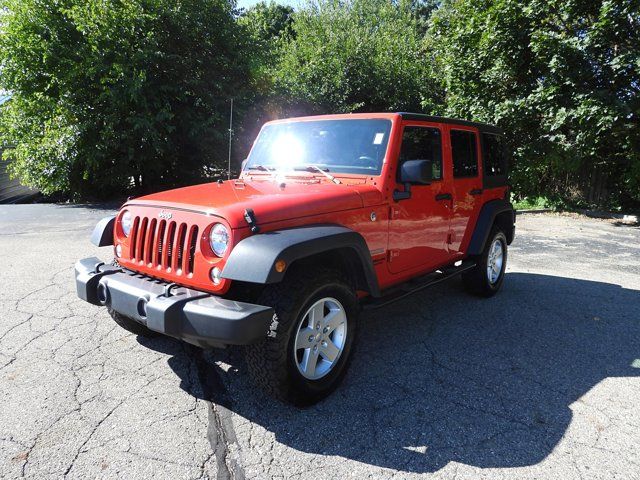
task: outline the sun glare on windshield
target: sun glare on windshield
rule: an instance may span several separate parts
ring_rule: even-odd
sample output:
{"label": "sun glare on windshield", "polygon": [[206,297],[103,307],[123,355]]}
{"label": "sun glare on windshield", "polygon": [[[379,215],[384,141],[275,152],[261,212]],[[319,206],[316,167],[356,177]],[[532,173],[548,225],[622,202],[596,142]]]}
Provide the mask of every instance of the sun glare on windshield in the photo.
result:
{"label": "sun glare on windshield", "polygon": [[294,166],[303,164],[304,160],[304,144],[292,134],[287,133],[276,138],[271,146],[270,163],[278,168],[291,168]]}

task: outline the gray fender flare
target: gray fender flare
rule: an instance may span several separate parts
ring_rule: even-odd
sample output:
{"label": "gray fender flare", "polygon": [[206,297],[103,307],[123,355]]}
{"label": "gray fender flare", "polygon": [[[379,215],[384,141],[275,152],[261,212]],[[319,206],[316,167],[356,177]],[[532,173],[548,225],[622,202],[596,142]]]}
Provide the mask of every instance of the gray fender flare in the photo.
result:
{"label": "gray fender flare", "polygon": [[467,255],[477,255],[481,254],[483,250],[488,237],[495,220],[498,215],[509,213],[511,216],[508,229],[505,233],[509,244],[513,239],[515,227],[515,212],[511,204],[506,200],[500,199],[490,201],[483,205],[478,217],[467,251]]}
{"label": "gray fender flare", "polygon": [[380,292],[369,249],[363,237],[358,233],[348,228],[337,225],[315,225],[274,231],[254,235],[242,240],[233,248],[223,269],[221,276],[227,279],[262,284],[269,284],[281,282],[287,272],[276,272],[275,267],[276,260],[285,260],[287,267],[297,260],[339,249],[347,249],[352,260],[356,258],[362,269],[365,285],[361,286],[373,296],[379,296]]}
{"label": "gray fender flare", "polygon": [[94,228],[91,237],[91,242],[95,245],[99,247],[113,245],[113,240],[115,220],[115,216],[109,216],[111,217],[106,217],[100,220]]}

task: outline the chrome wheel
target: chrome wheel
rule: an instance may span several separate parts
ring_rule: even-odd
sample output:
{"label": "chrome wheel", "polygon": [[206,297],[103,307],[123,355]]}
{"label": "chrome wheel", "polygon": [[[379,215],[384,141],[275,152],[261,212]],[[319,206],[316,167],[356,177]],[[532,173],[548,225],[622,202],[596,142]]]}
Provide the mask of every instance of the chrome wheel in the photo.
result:
{"label": "chrome wheel", "polygon": [[504,258],[504,246],[500,238],[496,238],[491,245],[488,255],[487,262],[487,276],[490,284],[493,285],[499,280],[502,270]]}
{"label": "chrome wheel", "polygon": [[299,371],[304,377],[310,380],[317,380],[327,375],[337,363],[343,351],[346,342],[347,332],[347,318],[344,308],[340,302],[334,298],[328,297],[317,301],[307,310],[298,325],[295,338],[295,344],[293,352],[294,360]]}

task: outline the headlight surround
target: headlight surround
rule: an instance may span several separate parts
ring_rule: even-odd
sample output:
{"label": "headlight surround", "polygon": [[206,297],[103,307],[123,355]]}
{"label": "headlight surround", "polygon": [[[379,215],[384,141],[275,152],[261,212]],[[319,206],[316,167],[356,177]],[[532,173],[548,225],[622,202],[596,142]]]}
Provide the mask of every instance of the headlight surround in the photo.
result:
{"label": "headlight surround", "polygon": [[122,230],[125,236],[128,237],[131,231],[132,224],[133,222],[133,218],[130,212],[129,211],[125,211],[122,216],[120,222]]}
{"label": "headlight surround", "polygon": [[228,229],[222,223],[217,223],[213,225],[210,231],[209,238],[209,243],[211,248],[215,255],[219,257],[223,257],[227,250],[230,238]]}

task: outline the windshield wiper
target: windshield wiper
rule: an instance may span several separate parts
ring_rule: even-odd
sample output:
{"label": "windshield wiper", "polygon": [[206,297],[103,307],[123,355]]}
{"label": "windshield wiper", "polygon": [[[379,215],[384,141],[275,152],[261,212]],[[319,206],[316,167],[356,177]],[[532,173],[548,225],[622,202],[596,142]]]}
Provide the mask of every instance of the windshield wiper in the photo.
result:
{"label": "windshield wiper", "polygon": [[245,168],[248,170],[256,170],[265,171],[267,172],[275,169],[272,167],[270,168],[263,165],[252,165]]}
{"label": "windshield wiper", "polygon": [[324,169],[316,165],[310,164],[303,167],[294,168],[294,170],[303,171],[316,171],[320,173],[326,177],[331,181],[336,184],[341,184],[340,180],[328,173],[329,169],[325,167]]}

